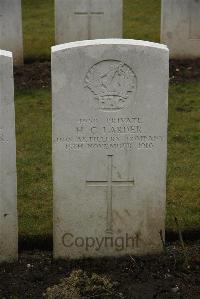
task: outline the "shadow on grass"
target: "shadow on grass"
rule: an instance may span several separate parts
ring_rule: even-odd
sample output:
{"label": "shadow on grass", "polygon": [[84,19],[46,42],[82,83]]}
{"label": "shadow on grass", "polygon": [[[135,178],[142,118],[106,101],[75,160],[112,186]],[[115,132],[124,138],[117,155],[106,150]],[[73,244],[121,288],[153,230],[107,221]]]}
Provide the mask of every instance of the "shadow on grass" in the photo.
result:
{"label": "shadow on grass", "polygon": [[35,56],[31,56],[31,55],[24,58],[24,62],[25,66],[27,63],[27,65],[31,64],[35,63],[33,64],[37,63],[50,62],[51,60],[50,54],[49,56],[43,55],[37,57]]}
{"label": "shadow on grass", "polygon": [[53,239],[52,235],[48,234],[50,235],[33,235],[25,236],[23,235],[19,236],[19,251],[30,250],[43,250],[52,251],[53,249]]}

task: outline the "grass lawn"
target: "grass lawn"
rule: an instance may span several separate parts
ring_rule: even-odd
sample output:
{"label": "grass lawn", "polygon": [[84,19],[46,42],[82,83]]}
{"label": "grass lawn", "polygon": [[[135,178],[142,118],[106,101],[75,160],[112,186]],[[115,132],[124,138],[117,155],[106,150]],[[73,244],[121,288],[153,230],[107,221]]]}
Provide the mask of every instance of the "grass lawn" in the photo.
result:
{"label": "grass lawn", "polygon": [[30,235],[35,234],[43,235],[51,231],[52,217],[52,200],[51,157],[51,108],[50,91],[38,90],[31,91],[29,90],[25,91],[16,92],[16,98],[15,102],[16,110],[16,124],[17,146],[18,194],[18,207],[20,234]]}
{"label": "grass lawn", "polygon": [[177,216],[180,221],[181,227],[186,230],[200,229],[200,179],[199,175],[200,171],[200,158],[199,149],[200,139],[199,130],[200,108],[199,102],[200,86],[199,82],[194,83],[184,83],[170,87],[169,102],[169,119],[168,142],[168,164],[167,197],[167,229],[174,229],[174,216]]}
{"label": "grass lawn", "polygon": [[24,51],[25,61],[30,62],[36,60],[42,61],[45,60],[50,59],[50,48],[54,43],[54,0],[22,0],[23,29],[24,39]]}
{"label": "grass lawn", "polygon": [[[24,47],[25,60],[28,62],[35,60],[41,61],[50,59],[50,47],[54,45],[54,0],[22,0],[23,16]],[[160,37],[160,0],[124,0],[124,38],[140,39],[159,42]]]}
{"label": "grass lawn", "polygon": [[[20,235],[30,236],[35,235],[43,236],[52,234],[52,188],[51,155],[51,93],[47,90],[16,91],[16,114],[17,148],[18,184],[19,218]],[[199,82],[176,84],[170,87],[169,124],[168,155],[167,198],[167,230],[175,229],[174,216],[178,217],[182,229],[200,229],[199,193],[198,185],[199,171],[199,149],[198,136],[199,102],[200,86]],[[26,61],[45,60],[50,58],[50,48],[54,43],[54,0],[22,0],[23,8],[24,43]],[[124,0],[124,37],[155,41],[159,41],[160,21],[160,0]]]}

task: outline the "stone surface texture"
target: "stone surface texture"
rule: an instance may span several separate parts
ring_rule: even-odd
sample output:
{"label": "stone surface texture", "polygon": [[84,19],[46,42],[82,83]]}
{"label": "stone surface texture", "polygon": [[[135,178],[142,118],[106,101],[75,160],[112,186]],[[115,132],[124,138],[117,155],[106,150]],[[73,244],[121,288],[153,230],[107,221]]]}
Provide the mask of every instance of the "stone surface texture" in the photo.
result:
{"label": "stone surface texture", "polygon": [[200,57],[200,0],[162,0],[162,6],[161,29],[161,42],[167,45],[170,51],[170,57],[179,59],[196,58]]}
{"label": "stone surface texture", "polygon": [[23,43],[22,24],[21,1],[22,0],[1,0],[0,3],[0,48],[4,50],[11,51],[13,54],[14,60],[14,64],[16,65],[23,64]]}
{"label": "stone surface texture", "polygon": [[15,127],[14,95],[13,72],[13,64],[12,53],[10,52],[0,50],[0,262],[9,262],[17,259],[18,244],[17,217],[17,203],[16,170],[16,150]]}
{"label": "stone surface texture", "polygon": [[140,255],[158,252],[162,251],[162,243],[158,232],[162,230],[164,236],[166,179],[167,137],[168,91],[168,74],[169,56],[167,47],[163,45],[142,41],[115,39],[107,39],[69,43],[52,48],[53,126],[53,172],[54,194],[54,257],[70,258],[110,256],[117,256],[127,254],[136,254]]}
{"label": "stone surface texture", "polygon": [[123,1],[121,0],[55,0],[55,16],[56,44],[60,44],[68,42],[86,40],[101,38],[122,38],[123,16]]}

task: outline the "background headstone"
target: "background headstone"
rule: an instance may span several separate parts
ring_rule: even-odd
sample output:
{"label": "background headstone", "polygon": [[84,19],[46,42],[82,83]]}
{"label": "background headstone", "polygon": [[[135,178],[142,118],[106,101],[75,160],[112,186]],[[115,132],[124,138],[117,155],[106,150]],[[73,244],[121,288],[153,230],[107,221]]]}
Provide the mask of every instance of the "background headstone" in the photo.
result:
{"label": "background headstone", "polygon": [[162,9],[161,32],[161,42],[167,45],[170,51],[170,57],[175,58],[195,58],[200,57],[200,0],[162,0]]}
{"label": "background headstone", "polygon": [[14,93],[13,76],[13,66],[12,53],[10,52],[0,50],[0,262],[17,260],[18,243],[17,214],[16,169],[16,152],[15,129]]}
{"label": "background headstone", "polygon": [[123,16],[123,0],[59,0],[55,0],[56,38],[56,44],[75,41],[92,39],[103,38],[122,38]]}
{"label": "background headstone", "polygon": [[168,80],[168,49],[163,45],[141,41],[114,39],[76,42],[58,46],[52,48],[53,119],[53,159],[54,181],[54,257],[77,258],[85,256],[110,256],[121,255],[129,253],[136,254],[156,253],[162,250],[162,246],[159,231],[164,231],[167,142]]}
{"label": "background headstone", "polygon": [[14,65],[23,64],[23,45],[22,24],[21,1],[22,0],[1,0],[0,3],[0,48],[4,50],[7,50],[13,52],[14,61]]}

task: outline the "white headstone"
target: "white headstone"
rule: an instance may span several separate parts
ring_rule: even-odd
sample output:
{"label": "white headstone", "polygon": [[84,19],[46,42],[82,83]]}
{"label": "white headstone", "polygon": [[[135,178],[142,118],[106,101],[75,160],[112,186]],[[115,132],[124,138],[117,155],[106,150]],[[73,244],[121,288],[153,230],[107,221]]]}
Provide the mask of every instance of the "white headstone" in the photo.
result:
{"label": "white headstone", "polygon": [[13,52],[14,60],[14,65],[23,64],[23,46],[22,25],[21,2],[21,0],[1,0],[0,3],[0,48],[6,50]]}
{"label": "white headstone", "polygon": [[123,7],[122,0],[59,0],[55,0],[56,32],[56,44],[58,44],[75,41],[94,39],[101,38],[122,38],[123,17]]}
{"label": "white headstone", "polygon": [[165,45],[133,40],[110,39],[102,40],[76,42],[53,47],[52,52],[53,115],[53,155],[54,189],[54,257],[77,258],[87,256],[115,256],[129,253],[134,254],[154,253],[161,251],[162,247],[159,231],[164,231],[167,141],[168,81],[168,50]]}
{"label": "white headstone", "polygon": [[175,58],[195,58],[200,57],[200,0],[162,0],[162,10],[161,33],[161,41],[166,44],[169,48],[170,52],[170,57]]}
{"label": "white headstone", "polygon": [[13,78],[13,66],[12,53],[10,52],[0,50],[0,262],[17,260],[18,239],[17,234],[17,210],[16,177],[16,152],[15,129],[14,93]]}

